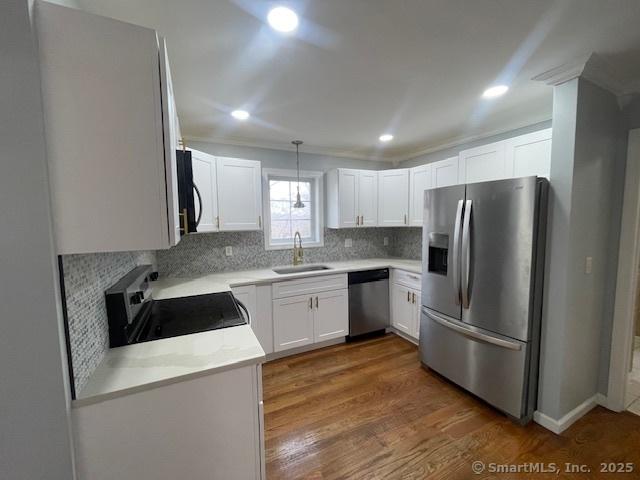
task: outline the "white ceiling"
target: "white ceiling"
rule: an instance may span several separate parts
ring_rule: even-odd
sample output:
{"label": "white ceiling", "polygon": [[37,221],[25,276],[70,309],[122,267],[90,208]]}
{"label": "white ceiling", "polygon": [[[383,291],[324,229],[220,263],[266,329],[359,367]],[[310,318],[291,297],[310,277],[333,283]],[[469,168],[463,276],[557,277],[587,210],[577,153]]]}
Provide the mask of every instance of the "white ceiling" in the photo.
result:
{"label": "white ceiling", "polygon": [[[542,121],[551,118],[552,89],[530,78],[593,51],[602,56],[613,68],[629,78],[640,78],[640,0],[343,0],[262,2],[257,0],[77,0],[86,10],[154,28],[167,38],[181,127],[185,138],[289,149],[291,139],[303,139],[307,151],[384,160],[410,157],[425,150]],[[301,15],[300,27],[294,36],[284,36],[269,29],[264,22],[268,9],[277,4],[290,6]],[[480,98],[483,89],[496,82],[512,84],[507,95],[491,102]],[[238,107],[251,111],[252,119],[241,124],[227,114]],[[377,138],[383,132],[393,133],[396,139],[382,148]]]}

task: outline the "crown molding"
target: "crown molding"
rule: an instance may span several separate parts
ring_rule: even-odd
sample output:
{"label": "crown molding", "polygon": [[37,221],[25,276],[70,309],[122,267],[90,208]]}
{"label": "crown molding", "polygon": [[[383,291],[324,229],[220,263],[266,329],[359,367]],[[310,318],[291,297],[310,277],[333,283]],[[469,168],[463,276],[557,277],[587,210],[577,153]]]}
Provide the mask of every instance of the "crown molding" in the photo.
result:
{"label": "crown molding", "polygon": [[461,146],[466,144],[504,134],[551,120],[551,116],[546,115],[534,121],[530,121],[518,123],[513,123],[507,128],[496,129],[479,133],[475,135],[471,135],[463,137],[458,137],[442,143],[435,144],[432,146],[413,151],[399,158],[390,161],[399,162],[414,159],[421,156]]}
{"label": "crown molding", "polygon": [[[408,151],[400,155],[389,155],[382,157],[376,157],[359,154],[353,154],[343,151],[336,151],[329,148],[316,147],[305,145],[304,153],[308,153],[360,160],[366,160],[381,163],[388,163],[396,165],[404,161],[411,160],[423,155],[457,147],[465,144],[485,139],[551,120],[551,116],[545,116],[536,120],[512,124],[507,128],[497,129],[463,137],[459,137],[447,141],[434,144],[430,146]],[[191,141],[254,148],[295,152],[295,148],[288,144],[255,142],[238,139],[185,136],[186,142]]]}
{"label": "crown molding", "polygon": [[[288,143],[257,142],[253,141],[234,138],[222,138],[193,136],[185,135],[184,138],[186,142],[193,141],[243,147],[295,152],[295,148]],[[377,156],[355,153],[345,150],[340,150],[309,145],[305,144],[303,153],[307,153],[360,160],[366,160],[375,162],[386,163],[393,162],[396,157],[383,156],[375,157]]]}
{"label": "crown molding", "polygon": [[604,58],[594,52],[577,58],[572,61],[559,66],[542,73],[532,78],[532,80],[542,82],[552,86],[556,86],[578,77],[582,77],[607,90],[619,97],[640,92],[640,81],[627,77],[620,72],[615,70]]}

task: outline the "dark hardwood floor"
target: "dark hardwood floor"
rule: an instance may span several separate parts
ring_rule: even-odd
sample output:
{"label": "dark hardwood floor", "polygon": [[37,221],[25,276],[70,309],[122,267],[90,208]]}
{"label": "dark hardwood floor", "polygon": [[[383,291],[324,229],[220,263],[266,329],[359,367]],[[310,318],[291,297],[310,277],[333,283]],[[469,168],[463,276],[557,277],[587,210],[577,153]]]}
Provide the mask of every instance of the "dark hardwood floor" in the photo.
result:
{"label": "dark hardwood floor", "polygon": [[[600,462],[634,462],[636,471],[621,478],[640,478],[640,418],[630,413],[613,413],[599,406],[559,436],[533,423],[522,428],[485,404],[420,366],[415,346],[395,335],[389,334],[384,337],[357,343],[343,344],[266,363],[263,370],[266,436],[267,479],[367,479],[570,478],[618,478],[616,474],[600,473]],[[588,465],[592,472],[551,474],[503,473],[499,474],[487,472],[477,475],[472,472],[473,461],[500,464],[554,463],[563,470],[566,462]]]}

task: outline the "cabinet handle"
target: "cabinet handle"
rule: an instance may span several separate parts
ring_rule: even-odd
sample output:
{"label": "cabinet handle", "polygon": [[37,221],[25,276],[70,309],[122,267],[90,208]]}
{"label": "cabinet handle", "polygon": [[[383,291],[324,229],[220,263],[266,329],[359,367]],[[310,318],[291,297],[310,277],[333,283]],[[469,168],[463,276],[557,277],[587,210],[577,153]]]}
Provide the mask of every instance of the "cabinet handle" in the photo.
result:
{"label": "cabinet handle", "polygon": [[415,304],[416,302],[416,297],[415,293],[412,293],[412,303]]}
{"label": "cabinet handle", "polygon": [[319,305],[319,299],[317,295],[315,298],[316,309],[318,309]]}
{"label": "cabinet handle", "polygon": [[407,214],[405,213],[404,218],[404,222],[406,226],[407,223]]}
{"label": "cabinet handle", "polygon": [[313,309],[313,297],[310,297],[309,300],[309,309]]}
{"label": "cabinet handle", "polygon": [[261,216],[259,216],[258,219],[259,228],[262,228],[262,225]]}
{"label": "cabinet handle", "polygon": [[216,220],[217,229],[220,229],[220,217],[218,216],[217,215]]}
{"label": "cabinet handle", "polygon": [[410,302],[411,300],[410,296],[411,294],[408,290],[407,293],[407,301]]}
{"label": "cabinet handle", "polygon": [[359,217],[361,218],[360,225],[362,225],[363,227],[364,223],[364,216],[362,215]]}
{"label": "cabinet handle", "polygon": [[359,225],[360,216],[358,214],[356,217],[356,226],[360,226]]}
{"label": "cabinet handle", "polygon": [[188,221],[187,210],[185,207],[183,210],[179,215],[182,219],[182,227],[179,229],[181,230],[183,234],[185,234],[189,233],[188,228]]}

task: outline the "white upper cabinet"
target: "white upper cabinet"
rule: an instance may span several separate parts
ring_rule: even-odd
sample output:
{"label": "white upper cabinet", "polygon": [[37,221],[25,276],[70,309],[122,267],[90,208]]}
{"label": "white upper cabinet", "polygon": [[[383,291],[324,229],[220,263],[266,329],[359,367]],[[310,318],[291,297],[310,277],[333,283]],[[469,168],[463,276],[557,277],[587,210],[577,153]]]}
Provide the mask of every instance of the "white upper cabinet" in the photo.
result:
{"label": "white upper cabinet", "polygon": [[39,44],[41,78],[54,232],[57,252],[63,254],[116,251],[165,249],[177,242],[177,213],[174,151],[177,142],[171,91],[169,70],[163,43],[154,30],[44,2],[37,2],[35,15]]}
{"label": "white upper cabinet", "polygon": [[508,178],[508,171],[506,163],[505,146],[505,142],[497,142],[470,149],[461,151],[459,155],[459,183],[471,183],[495,180]]}
{"label": "white upper cabinet", "polygon": [[414,226],[423,226],[424,191],[433,187],[433,163],[416,167],[410,169],[409,184],[409,225]]}
{"label": "white upper cabinet", "polygon": [[177,173],[176,151],[179,147],[179,125],[167,49],[165,39],[159,37],[162,96],[163,128],[164,126],[165,171],[168,205],[169,241],[170,245],[176,245],[180,239],[180,224]]}
{"label": "white upper cabinet", "polygon": [[378,225],[378,172],[363,170],[359,171],[358,182],[358,209],[360,218],[357,226],[374,226]]}
{"label": "white upper cabinet", "polygon": [[378,172],[378,225],[382,227],[404,226],[408,225],[409,217],[409,169],[393,169]]}
{"label": "white upper cabinet", "polygon": [[359,180],[359,171],[355,170],[341,169],[338,172],[338,202],[337,207],[339,222],[339,227],[356,227],[359,223],[359,212],[358,208],[359,198],[359,192],[358,188]]}
{"label": "white upper cabinet", "polygon": [[457,184],[459,183],[464,183],[458,179],[459,175],[459,160],[457,156],[440,161],[432,163],[432,182],[433,188],[438,188]]}
{"label": "white upper cabinet", "polygon": [[549,178],[551,162],[551,143],[552,131],[551,128],[509,139],[505,141],[505,147],[506,165],[508,176],[514,178],[534,175]]}
{"label": "white upper cabinet", "polygon": [[216,163],[216,157],[196,150],[191,150],[192,154],[192,168],[194,185],[197,189],[195,205],[196,211],[195,210],[196,219],[200,216],[200,221],[197,227],[197,232],[215,232],[219,230],[218,225],[218,209],[217,186]]}
{"label": "white upper cabinet", "polygon": [[330,170],[326,175],[327,191],[327,228],[352,228],[364,226],[378,226],[378,172],[374,171],[347,169]]}
{"label": "white upper cabinet", "polygon": [[217,157],[218,203],[218,208],[220,231],[258,230],[262,229],[262,204],[261,165],[258,161],[221,157]]}

